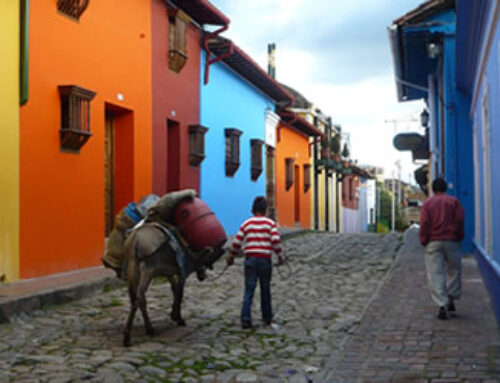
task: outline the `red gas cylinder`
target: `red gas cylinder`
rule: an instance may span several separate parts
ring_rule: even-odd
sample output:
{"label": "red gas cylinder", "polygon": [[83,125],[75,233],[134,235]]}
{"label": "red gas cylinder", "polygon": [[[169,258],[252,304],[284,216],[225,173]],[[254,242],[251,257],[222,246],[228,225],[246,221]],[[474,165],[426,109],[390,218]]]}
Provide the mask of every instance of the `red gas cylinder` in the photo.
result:
{"label": "red gas cylinder", "polygon": [[183,201],[177,205],[174,216],[176,225],[191,246],[196,250],[200,250],[205,247],[215,247],[222,246],[227,239],[224,228],[205,202],[199,198],[195,197],[194,198]]}

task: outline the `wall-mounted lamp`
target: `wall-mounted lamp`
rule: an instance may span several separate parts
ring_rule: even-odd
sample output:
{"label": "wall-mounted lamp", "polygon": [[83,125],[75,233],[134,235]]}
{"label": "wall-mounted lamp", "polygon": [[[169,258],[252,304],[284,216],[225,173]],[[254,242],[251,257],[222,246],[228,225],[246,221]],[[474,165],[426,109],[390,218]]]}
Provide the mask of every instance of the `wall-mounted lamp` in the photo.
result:
{"label": "wall-mounted lamp", "polygon": [[429,43],[427,46],[427,53],[429,58],[434,59],[435,59],[440,56],[442,51],[442,47],[441,44],[435,43]]}
{"label": "wall-mounted lamp", "polygon": [[429,114],[427,110],[428,109],[424,109],[420,115],[420,118],[421,126],[425,128],[428,127],[429,121]]}

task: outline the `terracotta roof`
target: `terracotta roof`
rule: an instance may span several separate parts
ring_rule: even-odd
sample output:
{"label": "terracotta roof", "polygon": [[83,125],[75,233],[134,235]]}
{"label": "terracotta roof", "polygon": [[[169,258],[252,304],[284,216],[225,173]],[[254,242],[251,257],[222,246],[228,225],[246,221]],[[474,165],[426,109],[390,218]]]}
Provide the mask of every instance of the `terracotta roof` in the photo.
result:
{"label": "terracotta roof", "polygon": [[308,136],[323,136],[323,133],[317,128],[313,125],[308,122],[302,117],[292,112],[286,111],[278,111],[278,114],[283,121]]}
{"label": "terracotta roof", "polygon": [[455,0],[428,0],[423,3],[419,6],[404,15],[393,21],[393,24],[400,25],[415,24],[420,22],[435,14],[436,14],[455,5]]}
{"label": "terracotta roof", "polygon": [[293,97],[294,101],[291,106],[299,108],[308,109],[312,107],[312,103],[307,100],[303,95],[294,89],[282,83],[279,84],[286,89]]}
{"label": "terracotta roof", "polygon": [[233,53],[230,57],[225,57],[222,61],[232,69],[247,80],[257,88],[277,102],[292,102],[293,98],[277,81],[272,78],[249,56],[240,48],[229,40],[222,37],[218,36],[208,41],[210,52],[216,56],[220,56],[227,52],[228,43],[232,43],[233,47]]}
{"label": "terracotta roof", "polygon": [[220,25],[228,25],[230,21],[228,17],[226,16],[219,10],[207,0],[168,0],[174,4],[185,12],[193,19],[199,24]]}

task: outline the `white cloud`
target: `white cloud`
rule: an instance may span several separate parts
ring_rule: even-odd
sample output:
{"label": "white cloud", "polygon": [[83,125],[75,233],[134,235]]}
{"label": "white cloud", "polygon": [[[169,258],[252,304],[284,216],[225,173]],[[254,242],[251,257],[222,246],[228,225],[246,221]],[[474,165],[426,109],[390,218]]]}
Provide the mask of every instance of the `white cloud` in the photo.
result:
{"label": "white cloud", "polygon": [[350,135],[352,158],[358,158],[358,162],[386,167],[386,175],[390,176],[396,160],[401,159],[403,166],[402,177],[408,181],[408,174],[414,170],[410,152],[399,152],[392,147],[392,140],[395,132],[394,123],[387,123],[386,120],[398,120],[396,127],[398,132],[411,130],[418,131],[418,123],[405,121],[410,115],[417,116],[424,106],[421,102],[397,103],[392,64],[386,27],[396,18],[420,4],[421,0],[358,0],[344,1],[322,0],[213,0],[214,5],[218,6],[231,20],[230,30],[225,34],[231,38],[263,67],[267,68],[267,43],[277,42],[276,68],[278,80],[296,89],[344,128]]}

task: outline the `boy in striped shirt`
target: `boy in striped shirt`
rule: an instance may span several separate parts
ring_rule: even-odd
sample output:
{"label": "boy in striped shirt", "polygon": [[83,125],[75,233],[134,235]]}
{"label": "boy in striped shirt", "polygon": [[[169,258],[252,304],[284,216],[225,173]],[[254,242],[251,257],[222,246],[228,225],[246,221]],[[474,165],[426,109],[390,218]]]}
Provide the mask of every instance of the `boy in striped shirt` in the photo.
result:
{"label": "boy in striped shirt", "polygon": [[251,314],[251,308],[253,297],[257,283],[259,280],[261,293],[261,308],[263,321],[270,326],[273,317],[270,286],[272,271],[272,264],[271,260],[273,252],[278,255],[278,265],[282,264],[284,260],[281,254],[280,235],[277,229],[276,223],[271,219],[266,217],[267,207],[267,202],[265,197],[260,196],[255,198],[252,209],[253,216],[242,223],[236,236],[232,244],[230,254],[227,259],[227,264],[231,266],[234,262],[234,258],[241,250],[245,256],[245,290],[243,304],[241,312],[241,322],[244,329],[252,327]]}

